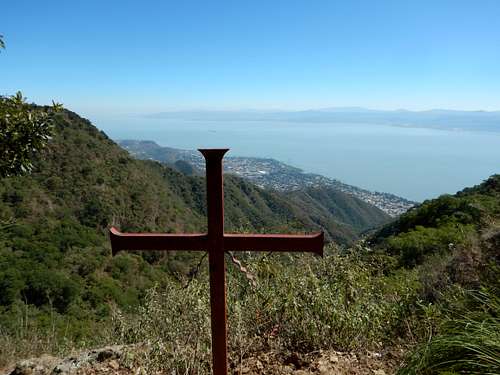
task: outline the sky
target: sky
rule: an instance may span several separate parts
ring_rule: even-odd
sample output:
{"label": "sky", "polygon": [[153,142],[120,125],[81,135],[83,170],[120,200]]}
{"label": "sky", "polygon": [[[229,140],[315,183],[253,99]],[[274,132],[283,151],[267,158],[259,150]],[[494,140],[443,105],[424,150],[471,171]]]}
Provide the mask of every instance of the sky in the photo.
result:
{"label": "sky", "polygon": [[198,109],[300,109],[345,106],[360,106],[378,109],[409,109],[420,110],[434,108],[500,110],[500,0],[339,1],[330,0],[278,1],[269,0],[235,1],[141,1],[111,0],[59,1],[17,0],[3,3],[0,8],[0,32],[4,37],[6,49],[0,52],[0,95],[12,94],[19,90],[32,101],[42,104],[58,101],[68,108],[87,115],[121,113],[144,113],[173,110]]}

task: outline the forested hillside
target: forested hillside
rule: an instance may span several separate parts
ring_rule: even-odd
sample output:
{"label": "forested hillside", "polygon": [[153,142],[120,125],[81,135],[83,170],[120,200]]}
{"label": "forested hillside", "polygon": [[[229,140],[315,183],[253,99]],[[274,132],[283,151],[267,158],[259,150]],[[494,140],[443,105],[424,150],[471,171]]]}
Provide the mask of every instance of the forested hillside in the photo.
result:
{"label": "forested hillside", "polygon": [[[112,343],[129,344],[134,363],[150,372],[174,369],[181,373],[194,368],[201,374],[209,372],[209,314],[206,267],[187,252],[110,255],[107,227],[114,224],[124,231],[201,231],[206,228],[204,178],[186,175],[158,163],[135,160],[84,119],[67,110],[57,116],[53,139],[35,162],[32,174],[0,179],[0,367],[19,358],[48,352],[55,354]],[[500,351],[499,324],[500,178],[497,174],[478,186],[423,203],[375,232],[368,240],[345,246],[328,245],[326,258],[271,256],[264,254],[241,258],[258,284],[252,288],[244,274],[229,266],[228,285],[231,363],[264,353],[314,353],[324,350],[364,351],[371,350],[409,352],[402,373],[438,373],[432,369],[487,368],[489,372],[499,369],[498,359]],[[227,231],[309,231],[323,228],[337,243],[351,243],[360,234],[387,219],[357,200],[328,189],[309,189],[284,196],[257,188],[243,180],[228,176],[225,183]],[[136,353],[136,343],[149,343]]]}
{"label": "forested hillside", "polygon": [[[293,203],[303,211],[308,212],[311,217],[317,218],[318,222],[329,228],[328,221],[337,220],[350,226],[357,232],[363,232],[378,227],[390,220],[380,216],[380,210],[376,209],[371,205],[351,195],[329,186],[323,186],[321,187],[313,187],[300,190],[292,191],[287,194]],[[327,222],[323,222],[326,218]]]}
{"label": "forested hillside", "polygon": [[[395,221],[387,225],[374,234],[370,240],[376,248],[397,258],[400,265],[407,268],[419,266],[428,262],[433,259],[441,258],[450,254],[466,254],[470,261],[474,260],[479,265],[483,261],[473,258],[487,254],[483,251],[490,246],[480,246],[484,241],[489,242],[493,241],[493,245],[498,245],[498,230],[500,215],[500,175],[494,175],[480,185],[466,189],[454,195],[444,195],[436,199],[427,201],[415,208],[410,210]],[[465,267],[464,261],[456,264]],[[497,256],[500,252],[500,248],[494,248],[498,251]]]}
{"label": "forested hillside", "polygon": [[500,175],[494,175],[479,185],[465,189],[454,195],[446,195],[427,201],[403,215],[396,221],[384,227],[370,239],[374,256],[392,263],[390,268],[417,273],[419,282],[418,316],[424,320],[417,325],[429,331],[418,340],[419,344],[408,358],[400,374],[471,374],[491,374],[500,373]]}
{"label": "forested hillside", "polygon": [[[148,288],[158,282],[164,284],[167,274],[187,275],[196,260],[189,253],[129,255],[114,258],[110,257],[107,229],[112,224],[124,231],[161,231],[166,232],[203,231],[206,225],[205,210],[205,183],[202,177],[187,176],[159,163],[135,160],[86,120],[67,110],[57,115],[53,137],[46,148],[34,162],[34,170],[28,175],[4,178],[0,182],[0,311],[3,324],[14,324],[19,306],[25,306],[35,318],[42,321],[51,309],[69,318],[74,326],[71,330],[76,335],[85,335],[90,326],[84,322],[107,317],[112,303],[130,309],[137,305]],[[229,176],[225,180],[226,231],[297,232],[324,230],[328,238],[344,244],[352,242],[363,230],[386,221],[387,216],[374,207],[375,214],[363,222],[364,211],[345,212],[310,210],[306,200],[299,197],[293,199],[260,189],[241,179]]]}

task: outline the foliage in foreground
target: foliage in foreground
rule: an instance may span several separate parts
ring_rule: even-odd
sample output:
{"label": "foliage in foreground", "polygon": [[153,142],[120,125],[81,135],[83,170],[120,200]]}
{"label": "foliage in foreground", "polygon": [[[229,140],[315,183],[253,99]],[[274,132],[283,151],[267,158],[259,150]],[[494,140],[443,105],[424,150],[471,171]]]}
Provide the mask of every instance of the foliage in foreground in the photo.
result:
{"label": "foliage in foreground", "polygon": [[[362,252],[368,251],[361,247],[350,253],[343,253],[329,248],[330,255],[322,259],[306,256],[263,255],[243,260],[250,272],[255,275],[258,285],[254,287],[240,271],[230,266],[228,276],[228,308],[230,355],[233,364],[250,354],[265,350],[309,352],[320,349],[332,348],[344,350],[374,348],[393,342],[395,338],[406,335],[407,327],[416,327],[414,310],[420,287],[416,271],[410,270],[384,275],[382,266],[363,259]],[[208,373],[210,366],[210,312],[208,280],[205,263],[197,277],[179,281],[171,277],[164,283],[148,290],[140,309],[132,311],[110,303],[112,320],[104,319],[93,324],[88,310],[71,310],[69,314],[60,314],[55,307],[42,312],[28,305],[18,304],[3,315],[11,324],[8,331],[0,332],[0,365],[16,358],[50,352],[54,354],[63,354],[74,349],[114,343],[137,344],[143,348],[136,351],[136,360],[151,373],[155,370],[175,369],[179,373]],[[128,256],[120,255],[116,258],[126,260]]]}
{"label": "foliage in foreground", "polygon": [[[500,343],[499,304],[500,287],[498,278],[500,259],[500,175],[494,175],[480,185],[465,189],[453,196],[447,195],[425,202],[421,206],[406,213],[398,220],[379,231],[372,240],[378,250],[394,255],[401,267],[419,269],[423,289],[421,298],[429,304],[425,311],[431,311],[435,317],[432,330],[412,354],[401,374],[430,374],[453,373],[468,374],[472,373],[499,374]],[[468,293],[456,293],[456,287],[468,290]]]}
{"label": "foliage in foreground", "polygon": [[[433,302],[426,299],[425,280],[429,273],[428,267],[410,269],[398,268],[396,258],[383,257],[361,245],[348,252],[330,248],[324,260],[305,256],[262,255],[258,257],[242,259],[247,267],[257,280],[257,287],[253,287],[241,272],[229,266],[228,289],[230,361],[234,365],[255,352],[273,350],[283,353],[292,351],[309,352],[320,349],[363,350],[426,341],[428,336],[436,338],[426,350],[418,350],[409,361],[408,375],[416,365],[416,373],[427,366],[432,369],[445,351],[464,353],[453,347],[454,340],[438,340],[454,324],[452,319],[460,313],[463,319],[454,331],[464,333],[461,340],[467,345],[492,341],[492,350],[498,349],[497,321],[487,317],[498,317],[498,298],[492,308],[480,303],[470,303],[462,294],[460,284],[454,283],[438,286],[442,298]],[[127,358],[151,373],[158,370],[180,373],[210,373],[210,315],[208,281],[204,264],[196,278],[176,280],[172,277],[148,291],[140,308],[134,311],[122,309],[112,302],[108,307],[112,310],[112,321],[106,320],[89,325],[90,319],[85,322],[85,310],[81,312],[81,328],[89,330],[75,339],[74,332],[77,322],[69,315],[60,314],[54,309],[46,309],[45,320],[41,320],[36,309],[20,304],[10,320],[19,322],[16,335],[0,333],[0,362],[48,351],[55,354],[62,354],[80,347],[92,347],[113,343],[134,344],[134,348]],[[126,261],[130,255],[123,254],[113,259]],[[447,315],[451,305],[456,315]],[[496,276],[493,266],[490,281]],[[496,295],[493,288],[489,295]],[[463,329],[465,323],[470,332]]]}
{"label": "foliage in foreground", "polygon": [[[499,371],[498,364],[500,341],[498,283],[500,232],[498,225],[500,176],[494,176],[478,187],[469,189],[454,197],[446,196],[424,203],[422,209],[411,212],[395,224],[401,227],[385,237],[375,251],[360,245],[348,251],[335,252],[323,260],[301,257],[288,263],[284,257],[274,262],[265,257],[248,260],[248,267],[258,276],[259,286],[253,290],[239,273],[231,273],[229,294],[231,358],[233,365],[254,351],[275,349],[280,352],[296,351],[303,352],[332,348],[343,350],[372,349],[382,346],[421,343],[409,358],[403,374],[476,373],[493,374]],[[152,369],[175,369],[180,373],[194,369],[203,374],[209,367],[208,303],[199,304],[208,294],[206,278],[195,279],[186,289],[152,290],[140,315],[115,320],[115,328],[125,342],[148,343],[139,360]],[[171,319],[176,315],[181,317],[176,325]],[[425,250],[419,253],[411,250],[419,247]]]}
{"label": "foliage in foreground", "polygon": [[[274,350],[285,353],[293,351],[306,352],[332,348],[344,350],[375,348],[393,341],[395,337],[403,336],[407,326],[414,326],[414,302],[418,296],[419,284],[416,272],[408,271],[388,277],[376,272],[373,266],[361,260],[358,254],[337,254],[321,259],[306,257],[261,257],[247,261],[248,268],[257,276],[257,286],[253,288],[239,271],[231,270],[228,279],[228,306],[230,361],[235,366],[244,358],[261,351]],[[185,288],[171,284],[166,289],[156,288],[149,291],[145,303],[137,314],[126,314],[116,311],[114,315],[112,337],[119,337],[118,342],[133,344],[142,343],[143,349],[136,359],[150,371],[175,369],[177,373],[210,373],[210,309],[207,277],[204,275],[191,281]]]}
{"label": "foliage in foreground", "polygon": [[472,306],[463,311],[451,311],[443,320],[439,329],[439,334],[422,345],[411,357],[406,367],[399,372],[401,375],[454,373],[465,374],[500,374],[500,296],[487,291],[469,293],[468,298],[473,299]]}

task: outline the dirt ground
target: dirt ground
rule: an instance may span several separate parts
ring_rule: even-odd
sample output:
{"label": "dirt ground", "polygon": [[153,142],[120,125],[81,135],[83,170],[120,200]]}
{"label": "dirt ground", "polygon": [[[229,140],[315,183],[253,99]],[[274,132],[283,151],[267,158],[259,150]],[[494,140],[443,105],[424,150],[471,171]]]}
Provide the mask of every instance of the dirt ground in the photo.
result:
{"label": "dirt ground", "polygon": [[[402,361],[404,351],[397,349],[388,349],[375,352],[351,352],[321,351],[305,355],[294,353],[287,355],[270,352],[263,353],[244,359],[235,365],[231,364],[230,373],[240,375],[282,375],[286,374],[297,375],[325,375],[329,374],[352,375],[385,375],[394,374]],[[47,356],[21,361],[9,368],[0,370],[0,375],[95,375],[99,374],[118,375],[132,374],[137,375],[151,375],[139,366],[125,365],[123,360],[124,347],[115,346],[80,353],[63,359]],[[171,371],[164,374],[172,375]]]}
{"label": "dirt ground", "polygon": [[293,354],[286,356],[277,355],[272,353],[263,353],[256,357],[244,359],[241,364],[232,370],[234,374],[263,375],[280,374],[310,375],[309,374],[325,375],[330,374],[377,375],[394,374],[399,366],[401,362],[403,355],[402,351],[394,350],[388,350],[380,352],[361,352],[357,353],[353,352],[322,351],[305,355]]}

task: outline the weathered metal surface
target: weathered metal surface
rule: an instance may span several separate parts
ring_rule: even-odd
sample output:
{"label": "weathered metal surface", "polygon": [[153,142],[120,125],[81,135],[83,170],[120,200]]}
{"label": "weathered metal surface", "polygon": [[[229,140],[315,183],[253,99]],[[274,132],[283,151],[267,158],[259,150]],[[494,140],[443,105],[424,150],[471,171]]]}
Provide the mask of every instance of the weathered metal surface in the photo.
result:
{"label": "weathered metal surface", "polygon": [[260,234],[224,234],[224,225],[223,165],[222,160],[228,149],[199,149],[206,161],[207,207],[208,230],[206,234],[120,233],[116,228],[109,229],[113,255],[122,250],[183,250],[208,251],[209,257],[212,343],[212,365],[214,375],[227,375],[227,321],[225,266],[224,254],[225,250],[246,251],[311,252],[322,256],[324,237],[322,232],[310,235]]}
{"label": "weathered metal surface", "polygon": [[224,239],[224,243],[225,249],[232,251],[262,251],[285,252],[311,252],[323,257],[323,252],[324,236],[322,232],[317,234],[307,235],[263,234],[225,234]]}
{"label": "weathered metal surface", "polygon": [[[321,256],[323,255],[323,232],[311,235],[286,235],[264,234],[224,234],[222,239],[224,251],[264,251],[287,252],[312,252]],[[110,237],[113,251],[113,255],[122,250],[162,250],[166,251],[173,250],[205,251],[210,248],[209,235],[204,233],[196,234],[128,233],[121,233],[115,228],[110,228]]]}
{"label": "weathered metal surface", "polygon": [[223,165],[222,158],[228,149],[222,149],[218,150],[200,150],[206,161],[207,206],[209,252],[210,299],[211,305],[212,354],[212,361],[213,373],[216,375],[227,375],[227,326],[226,319],[227,315],[226,298],[226,290],[224,248],[224,206],[223,183]]}
{"label": "weathered metal surface", "polygon": [[174,250],[194,250],[205,251],[208,247],[208,238],[207,234],[183,234],[143,233],[121,233],[115,228],[110,228],[110,236],[113,255],[122,250],[163,250],[167,251]]}

